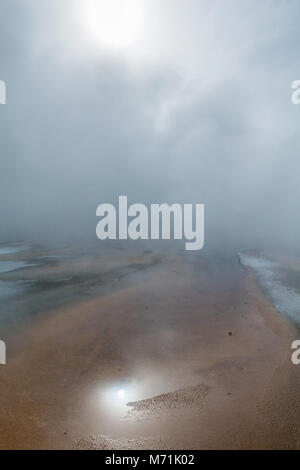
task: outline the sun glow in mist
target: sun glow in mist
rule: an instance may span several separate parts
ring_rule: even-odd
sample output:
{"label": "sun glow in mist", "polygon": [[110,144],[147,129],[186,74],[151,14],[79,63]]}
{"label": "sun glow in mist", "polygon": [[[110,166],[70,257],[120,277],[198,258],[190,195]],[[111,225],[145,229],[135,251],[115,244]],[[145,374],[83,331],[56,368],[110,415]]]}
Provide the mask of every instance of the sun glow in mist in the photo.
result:
{"label": "sun glow in mist", "polygon": [[136,41],[139,35],[142,23],[142,19],[141,0],[86,0],[82,5],[82,17],[84,22],[84,26],[88,34],[93,42],[102,46],[114,48],[126,48]]}

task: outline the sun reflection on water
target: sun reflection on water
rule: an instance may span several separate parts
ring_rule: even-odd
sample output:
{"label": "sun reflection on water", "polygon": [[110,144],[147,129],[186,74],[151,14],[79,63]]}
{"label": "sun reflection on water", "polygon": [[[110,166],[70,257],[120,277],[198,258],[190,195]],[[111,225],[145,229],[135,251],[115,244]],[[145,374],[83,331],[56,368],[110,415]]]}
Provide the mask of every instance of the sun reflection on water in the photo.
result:
{"label": "sun reflection on water", "polygon": [[100,392],[100,397],[101,405],[105,407],[106,413],[110,414],[119,415],[123,415],[131,409],[127,405],[127,403],[139,399],[138,386],[134,380],[129,382],[122,382],[109,385],[103,388]]}

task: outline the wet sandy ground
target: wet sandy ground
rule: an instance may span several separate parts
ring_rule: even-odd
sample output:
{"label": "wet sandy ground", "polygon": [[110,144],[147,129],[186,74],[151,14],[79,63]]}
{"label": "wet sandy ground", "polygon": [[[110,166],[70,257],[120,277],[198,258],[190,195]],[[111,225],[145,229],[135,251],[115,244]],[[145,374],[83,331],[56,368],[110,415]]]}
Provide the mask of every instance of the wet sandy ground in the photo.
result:
{"label": "wet sandy ground", "polygon": [[[17,310],[21,324],[3,326],[0,337],[8,342],[8,365],[0,367],[0,448],[170,449],[237,448],[300,448],[300,402],[299,398],[300,368],[291,364],[291,342],[297,338],[297,331],[270,304],[261,293],[251,272],[241,267],[234,253],[226,256],[201,255],[190,258],[186,255],[155,256],[151,253],[135,256],[118,253],[117,255],[90,259],[74,258],[50,266],[46,264],[21,271],[24,279],[38,280],[38,286],[29,293],[7,305],[10,312]],[[21,273],[13,272],[6,276],[11,280]]]}

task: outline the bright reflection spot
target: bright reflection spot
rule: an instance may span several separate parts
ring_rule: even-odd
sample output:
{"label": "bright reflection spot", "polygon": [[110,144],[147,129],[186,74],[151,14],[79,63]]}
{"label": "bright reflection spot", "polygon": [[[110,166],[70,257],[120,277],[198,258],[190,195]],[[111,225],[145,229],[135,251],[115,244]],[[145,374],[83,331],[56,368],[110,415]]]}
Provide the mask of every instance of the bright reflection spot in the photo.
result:
{"label": "bright reflection spot", "polygon": [[81,5],[81,15],[86,32],[95,44],[116,48],[121,48],[126,47],[136,41],[140,32],[142,23],[141,0],[85,0]]}
{"label": "bright reflection spot", "polygon": [[128,402],[134,401],[138,399],[138,388],[135,382],[123,382],[114,384],[104,388],[100,393],[101,404],[104,405],[107,414],[119,414],[123,415],[131,409],[127,405]]}
{"label": "bright reflection spot", "polygon": [[124,399],[126,394],[125,393],[124,389],[120,389],[119,391],[118,389],[118,395],[120,399]]}
{"label": "bright reflection spot", "polygon": [[118,378],[112,382],[100,382],[93,387],[92,397],[90,396],[88,401],[92,408],[94,417],[101,417],[102,423],[107,422],[119,423],[122,419],[126,417],[128,413],[132,412],[132,407],[128,403],[137,401],[152,397],[179,387],[177,380],[171,382],[164,377],[158,375],[152,370],[147,370],[147,373],[142,375],[138,374],[134,377],[130,377],[126,379],[122,378]]}

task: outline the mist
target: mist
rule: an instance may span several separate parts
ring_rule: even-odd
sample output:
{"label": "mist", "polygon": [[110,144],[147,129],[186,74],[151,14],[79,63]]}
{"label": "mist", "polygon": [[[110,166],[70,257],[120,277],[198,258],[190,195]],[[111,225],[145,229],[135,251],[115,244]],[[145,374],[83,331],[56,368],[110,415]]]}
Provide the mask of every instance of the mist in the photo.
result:
{"label": "mist", "polygon": [[84,245],[101,242],[96,239],[96,207],[102,203],[117,203],[119,195],[127,195],[130,203],[205,203],[205,247],[244,248],[277,247],[299,249],[300,218],[298,209],[300,197],[299,179],[300,107],[291,104],[291,83],[300,77],[300,62],[298,53],[300,6],[298,1],[247,1],[233,0],[212,2],[195,0],[179,1],[143,1],[144,16],[142,32],[136,43],[124,50],[99,46],[91,41],[81,23],[80,2],[56,0],[2,0],[0,15],[0,79],[5,81],[7,89],[7,104],[0,107],[0,193],[0,240],[24,240],[34,243],[56,244],[77,243]]}

